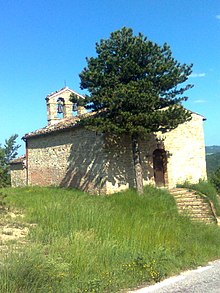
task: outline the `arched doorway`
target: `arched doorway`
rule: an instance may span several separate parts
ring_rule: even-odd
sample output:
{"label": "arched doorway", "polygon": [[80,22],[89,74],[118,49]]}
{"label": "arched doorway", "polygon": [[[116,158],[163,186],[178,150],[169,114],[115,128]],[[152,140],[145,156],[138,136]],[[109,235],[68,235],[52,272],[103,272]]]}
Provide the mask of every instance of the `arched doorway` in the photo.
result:
{"label": "arched doorway", "polygon": [[156,149],[153,153],[153,165],[154,173],[155,185],[159,187],[165,186],[165,175],[167,167],[167,158],[165,150],[161,149]]}

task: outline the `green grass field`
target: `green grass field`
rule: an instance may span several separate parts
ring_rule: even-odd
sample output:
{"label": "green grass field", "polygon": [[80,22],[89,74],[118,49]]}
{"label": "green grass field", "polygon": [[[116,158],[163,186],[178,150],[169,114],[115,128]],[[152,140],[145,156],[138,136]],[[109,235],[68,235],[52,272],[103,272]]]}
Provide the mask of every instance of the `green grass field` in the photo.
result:
{"label": "green grass field", "polygon": [[51,292],[63,293],[78,292],[118,292],[123,289],[133,288],[144,283],[153,283],[187,268],[193,268],[220,257],[220,230],[217,226],[191,222],[188,218],[178,215],[174,200],[166,191],[147,187],[143,196],[139,196],[132,190],[110,196],[92,196],[76,190],[53,188],[28,187],[30,188],[2,189],[3,200],[10,209],[20,209],[25,217],[17,219],[24,224],[34,224],[26,238],[26,244],[18,247],[13,243],[9,244],[9,251],[0,262],[0,292],[8,293]]}

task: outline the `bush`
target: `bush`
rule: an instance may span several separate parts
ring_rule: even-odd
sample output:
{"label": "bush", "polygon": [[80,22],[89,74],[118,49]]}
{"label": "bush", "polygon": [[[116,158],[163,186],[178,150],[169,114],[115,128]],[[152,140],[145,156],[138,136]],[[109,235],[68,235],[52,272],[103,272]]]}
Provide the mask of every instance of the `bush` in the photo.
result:
{"label": "bush", "polygon": [[220,167],[213,173],[212,174],[210,178],[210,182],[214,185],[218,192],[220,192]]}

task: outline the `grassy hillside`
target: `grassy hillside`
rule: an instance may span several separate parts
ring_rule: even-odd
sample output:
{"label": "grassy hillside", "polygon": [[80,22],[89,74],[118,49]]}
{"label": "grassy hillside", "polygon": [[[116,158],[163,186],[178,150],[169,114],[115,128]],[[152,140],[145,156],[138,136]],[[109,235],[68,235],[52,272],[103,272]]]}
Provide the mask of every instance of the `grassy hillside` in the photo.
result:
{"label": "grassy hillside", "polygon": [[59,293],[80,292],[118,292],[123,288],[135,287],[139,284],[156,282],[168,275],[174,274],[184,269],[194,267],[220,257],[220,231],[217,226],[191,222],[188,218],[180,216],[177,212],[174,200],[166,191],[154,189],[150,187],[146,188],[144,196],[139,196],[132,190],[106,197],[88,195],[80,191],[54,188],[30,188],[2,189],[4,203],[12,210],[21,210],[24,215],[16,220],[23,226],[31,224],[28,237],[23,245],[19,246],[14,242],[8,243],[9,251],[4,256],[0,265],[0,292],[20,292],[24,293],[35,292],[55,292]]}
{"label": "grassy hillside", "polygon": [[207,155],[218,153],[220,153],[220,146],[214,145],[212,146],[206,146],[205,149]]}
{"label": "grassy hillside", "polygon": [[207,146],[205,147],[206,153],[206,159],[207,171],[208,177],[210,177],[212,173],[216,171],[220,166],[220,146],[213,145],[215,146]]}
{"label": "grassy hillside", "polygon": [[208,176],[209,176],[214,172],[220,167],[220,153],[213,153],[215,154],[207,155],[206,154],[206,158],[207,170]]}

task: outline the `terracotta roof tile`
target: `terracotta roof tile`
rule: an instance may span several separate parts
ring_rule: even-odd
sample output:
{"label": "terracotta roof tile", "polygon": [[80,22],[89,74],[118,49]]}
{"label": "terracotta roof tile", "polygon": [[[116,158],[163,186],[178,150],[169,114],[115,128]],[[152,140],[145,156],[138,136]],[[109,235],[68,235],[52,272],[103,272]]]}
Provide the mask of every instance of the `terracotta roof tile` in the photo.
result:
{"label": "terracotta roof tile", "polygon": [[9,164],[16,164],[21,163],[27,158],[25,157],[27,156],[23,155],[10,161]]}
{"label": "terracotta roof tile", "polygon": [[55,124],[51,125],[45,127],[32,132],[30,132],[24,135],[22,139],[26,139],[26,138],[38,136],[43,135],[57,131],[63,130],[69,128],[75,127],[80,119],[77,117],[72,117],[70,118],[65,118],[63,119],[59,122]]}

